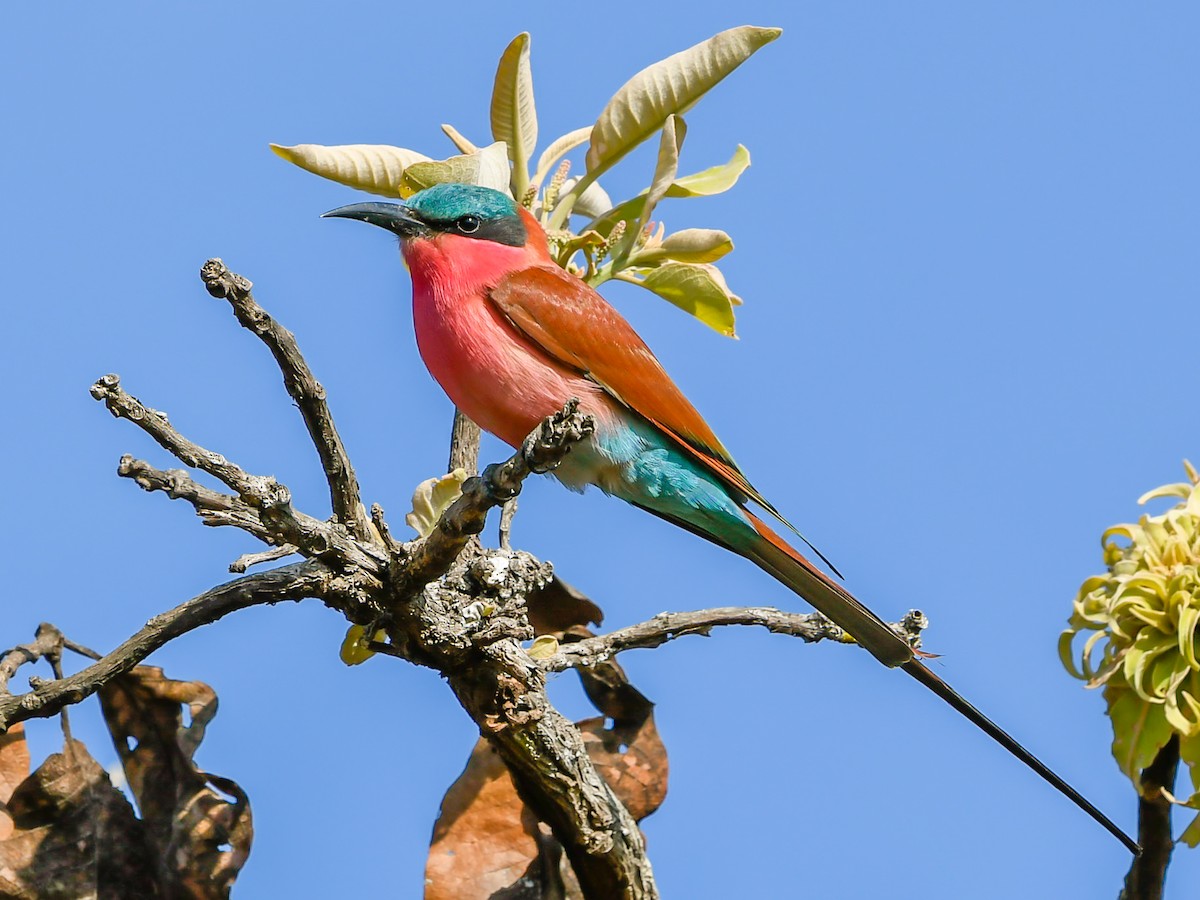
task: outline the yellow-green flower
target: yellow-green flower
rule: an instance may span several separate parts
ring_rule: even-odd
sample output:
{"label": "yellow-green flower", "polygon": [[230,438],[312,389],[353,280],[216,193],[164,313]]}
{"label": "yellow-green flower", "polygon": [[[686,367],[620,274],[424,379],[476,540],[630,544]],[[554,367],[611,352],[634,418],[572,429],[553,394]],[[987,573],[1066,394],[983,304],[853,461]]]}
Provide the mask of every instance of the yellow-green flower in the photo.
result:
{"label": "yellow-green flower", "polygon": [[[1179,738],[1182,761],[1189,766],[1195,792],[1185,805],[1200,809],[1200,671],[1198,629],[1200,619],[1200,474],[1185,460],[1188,482],[1163,486],[1140,497],[1139,504],[1160,497],[1180,497],[1179,503],[1159,516],[1143,515],[1136,524],[1113,525],[1101,537],[1106,574],[1089,577],[1079,588],[1070,622],[1059,641],[1060,657],[1068,671],[1092,687],[1102,686],[1114,730],[1113,754],[1123,771],[1140,790],[1140,773],[1175,735]],[[1197,816],[1181,838],[1193,847],[1200,843],[1200,820]],[[1088,633],[1076,656],[1075,637]]]}

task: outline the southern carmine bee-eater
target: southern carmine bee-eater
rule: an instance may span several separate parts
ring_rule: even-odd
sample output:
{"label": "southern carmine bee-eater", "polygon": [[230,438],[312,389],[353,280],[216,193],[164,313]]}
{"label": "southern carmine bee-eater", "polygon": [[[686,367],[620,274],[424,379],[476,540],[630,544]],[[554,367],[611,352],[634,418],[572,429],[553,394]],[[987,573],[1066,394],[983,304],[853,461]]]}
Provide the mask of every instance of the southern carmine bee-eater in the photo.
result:
{"label": "southern carmine bee-eater", "polygon": [[1136,853],[1138,846],[1100,811],[926,667],[903,637],[779,536],[746,506],[750,501],[791,529],[769,502],[753,487],[713,431],[676,385],[629,323],[587,283],[560,268],[550,256],[546,234],[534,216],[502,192],[475,185],[444,183],[414,194],[403,204],[370,202],[341,207],[324,215],[365,221],[396,234],[412,277],[414,324],[420,353],[428,369],[458,408],[484,429],[514,447],[572,397],[595,421],[595,431],[573,448],[553,474],[567,487],[580,491],[590,484],[751,560],[833,621],[887,667],[900,667],[966,717],[1068,797]]}

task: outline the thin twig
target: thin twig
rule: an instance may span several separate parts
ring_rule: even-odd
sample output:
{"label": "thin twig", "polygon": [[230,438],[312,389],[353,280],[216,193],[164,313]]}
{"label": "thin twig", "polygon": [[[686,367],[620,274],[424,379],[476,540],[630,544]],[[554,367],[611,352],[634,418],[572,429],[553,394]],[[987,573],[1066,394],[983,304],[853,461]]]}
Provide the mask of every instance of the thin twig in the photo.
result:
{"label": "thin twig", "polygon": [[[128,671],[170,640],[233,612],[250,606],[323,596],[332,589],[336,577],[330,569],[317,561],[305,561],[235,580],[214,588],[149,621],[145,626],[110,653],[76,674],[40,684],[31,691],[17,696],[0,694],[0,733],[19,722],[38,717],[48,717],[89,696],[113,678]],[[9,661],[7,655],[0,669]]]}
{"label": "thin twig", "polygon": [[272,541],[271,533],[263,524],[257,511],[237,497],[212,490],[196,483],[187,472],[181,469],[161,470],[140,459],[125,454],[119,462],[118,475],[132,480],[147,492],[162,491],[172,499],[181,499],[189,502],[206,525],[237,527],[268,543]]}
{"label": "thin twig", "polygon": [[[723,607],[689,612],[662,613],[647,621],[602,635],[561,645],[557,653],[540,664],[545,671],[560,671],[577,666],[591,666],[608,659],[625,650],[654,648],[681,636],[695,634],[707,636],[713,628],[720,626],[761,626],[772,632],[797,637],[809,643],[825,640],[853,643],[843,630],[818,613],[793,613],[767,607]],[[918,613],[893,626],[913,642],[919,639],[919,629],[925,627],[926,620]]]}
{"label": "thin twig", "polygon": [[229,565],[229,572],[237,574],[245,573],[250,567],[277,560],[298,553],[298,548],[290,544],[282,544],[284,545],[260,552],[243,554]]}
{"label": "thin twig", "polygon": [[103,655],[86,646],[76,642],[64,636],[63,641],[64,648],[68,649],[77,654],[96,660],[100,659]]}
{"label": "thin twig", "polygon": [[515,496],[504,503],[502,509],[498,529],[499,548],[511,551],[512,547],[511,540],[511,533],[512,523],[517,512],[518,500]]}
{"label": "thin twig", "polygon": [[316,557],[341,567],[359,567],[374,576],[380,576],[386,563],[386,553],[372,544],[355,540],[344,527],[307,516],[292,507],[290,490],[272,478],[249,474],[220,454],[208,450],[185,437],[172,426],[165,415],[147,407],[121,387],[119,375],[109,374],[97,380],[91,389],[92,397],[103,402],[114,416],[131,421],[184,464],[209,473],[237,492],[240,499],[254,509],[274,536],[274,543],[291,543],[307,556]]}
{"label": "thin twig", "polygon": [[275,320],[256,302],[251,293],[252,283],[247,279],[230,271],[219,258],[206,261],[200,274],[210,294],[229,301],[239,323],[259,337],[272,353],[282,373],[285,388],[297,405],[321,461],[328,485],[334,515],[360,540],[371,540],[372,536],[362,503],[356,475],[327,405],[325,389],[316,379],[303,357],[293,334]]}
{"label": "thin twig", "polygon": [[261,499],[265,491],[264,479],[249,474],[220,454],[210,451],[186,438],[171,426],[165,414],[147,407],[121,387],[119,375],[110,374],[97,379],[90,391],[93,398],[102,402],[115,417],[126,419],[139,427],[161,446],[186,465],[209,473],[231,488],[241,497]]}
{"label": "thin twig", "polygon": [[44,658],[50,658],[64,646],[64,638],[58,629],[48,623],[41,623],[36,630],[34,642],[17,646],[0,656],[0,696],[10,696],[8,683],[22,665],[34,663]]}

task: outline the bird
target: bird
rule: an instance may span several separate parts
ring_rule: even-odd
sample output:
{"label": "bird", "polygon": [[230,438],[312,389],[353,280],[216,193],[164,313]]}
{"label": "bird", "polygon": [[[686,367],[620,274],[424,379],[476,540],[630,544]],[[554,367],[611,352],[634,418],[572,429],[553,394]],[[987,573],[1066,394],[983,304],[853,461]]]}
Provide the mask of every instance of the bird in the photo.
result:
{"label": "bird", "polygon": [[526,436],[573,397],[594,422],[594,430],[573,448],[552,474],[567,487],[578,492],[590,486],[685,529],[756,564],[836,624],[883,665],[903,670],[973,723],[1068,798],[1137,854],[1138,845],[1089,801],[934,673],[907,640],[776,532],[775,527],[796,531],[749,481],[733,457],[627,320],[588,283],[559,266],[551,256],[547,235],[535,216],[502,191],[474,184],[444,182],[414,193],[403,202],[361,202],[331,210],[323,216],[364,221],[395,234],[412,280],[413,320],[419,352],[431,375],[463,414],[510,446],[520,447]]}

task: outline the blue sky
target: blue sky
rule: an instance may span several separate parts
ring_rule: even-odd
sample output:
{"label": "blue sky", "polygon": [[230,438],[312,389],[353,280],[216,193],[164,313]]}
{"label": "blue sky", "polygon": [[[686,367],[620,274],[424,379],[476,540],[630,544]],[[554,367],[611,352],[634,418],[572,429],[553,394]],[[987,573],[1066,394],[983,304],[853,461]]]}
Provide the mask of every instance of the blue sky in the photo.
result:
{"label": "blue sky", "polygon": [[[386,234],[317,218],[360,195],[287,166],[266,144],[388,142],[449,156],[441,121],[483,142],[494,62],[514,33],[531,30],[542,140],[591,122],[609,94],[637,69],[734,24],[782,25],[786,32],[691,112],[682,168],[701,170],[747,144],[754,165],[730,194],[660,207],[669,228],[722,226],[738,245],[722,267],[745,302],[733,343],[635,289],[609,291],[769,498],[839,565],[852,589],[888,618],[923,608],[939,673],[1028,744],[1127,829],[1135,828],[1135,796],[1111,759],[1102,701],[1063,673],[1054,648],[1078,584],[1100,567],[1099,532],[1136,516],[1139,493],[1180,477],[1183,456],[1200,462],[1193,347],[1200,319],[1194,254],[1200,221],[1197,8],[1180,3],[740,3],[716,12],[669,0],[635,8],[531,3],[464,9],[394,3],[133,4],[9,4],[0,33],[0,175],[7,302],[0,352],[7,398],[2,454],[8,492],[0,532],[9,585],[0,644],[18,643],[48,619],[85,644],[108,650],[152,615],[220,581],[250,540],[200,526],[186,506],[142,493],[113,474],[124,451],[166,466],[166,455],[88,398],[87,386],[106,371],[200,442],[290,485],[301,509],[326,512],[318,464],[267,354],[198,283],[199,264],[214,255],[255,281],[258,299],[293,330],[323,383],[365,490],[399,525],[413,486],[442,467],[451,409],[414,352],[407,277]],[[759,631],[730,631],[621,657],[636,684],[654,700],[671,761],[670,797],[645,826],[665,897],[1115,897],[1129,860],[1115,840],[911,682],[850,648],[804,645]],[[312,602],[246,612],[176,642],[152,658],[174,676],[211,682],[222,702],[198,759],[250,791],[259,834],[237,896],[419,896],[427,840],[442,793],[463,767],[474,729],[435,674],[386,659],[348,670],[336,658],[344,623]],[[524,493],[513,537],[598,600],[614,627],[669,609],[745,603],[799,607],[794,598],[748,564],[601,495],[578,497],[540,480]],[[1167,897],[1193,897],[1200,884],[1200,853],[1177,853]],[[642,153],[606,181],[614,196],[646,185],[653,161]],[[116,760],[90,706],[76,727],[102,763]],[[572,675],[551,686],[564,712],[589,715]],[[43,723],[32,740],[47,753],[57,734]]]}

